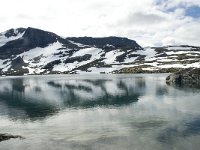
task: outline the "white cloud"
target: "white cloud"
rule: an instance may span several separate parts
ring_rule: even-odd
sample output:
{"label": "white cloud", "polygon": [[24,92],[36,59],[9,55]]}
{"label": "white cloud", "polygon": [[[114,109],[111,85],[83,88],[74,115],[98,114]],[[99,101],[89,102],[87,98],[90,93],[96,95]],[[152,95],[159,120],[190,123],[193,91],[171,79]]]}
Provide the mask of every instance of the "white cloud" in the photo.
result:
{"label": "white cloud", "polygon": [[[63,36],[119,36],[131,38],[139,42],[142,46],[145,46],[171,44],[182,44],[199,45],[200,41],[199,37],[200,33],[200,20],[185,16],[185,9],[177,6],[184,5],[188,7],[191,5],[200,5],[200,0],[164,0],[158,4],[155,0],[140,0],[136,1],[130,0],[58,0],[8,0],[2,2],[1,1],[0,18],[1,23],[0,26],[1,32],[10,28],[25,27],[29,26],[51,31]],[[175,11],[167,12],[166,10],[171,8],[175,8]]]}

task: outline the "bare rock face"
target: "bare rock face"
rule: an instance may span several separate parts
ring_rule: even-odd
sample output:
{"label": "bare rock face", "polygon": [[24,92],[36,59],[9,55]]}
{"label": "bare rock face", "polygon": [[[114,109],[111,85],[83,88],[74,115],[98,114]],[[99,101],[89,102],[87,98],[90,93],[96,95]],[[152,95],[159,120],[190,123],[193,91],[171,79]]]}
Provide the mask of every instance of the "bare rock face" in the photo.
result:
{"label": "bare rock face", "polygon": [[0,134],[0,142],[14,138],[15,140],[15,138],[24,139],[24,138],[18,135],[2,134]]}
{"label": "bare rock face", "polygon": [[86,45],[90,45],[91,46],[95,45],[96,47],[104,49],[106,51],[108,51],[116,49],[121,49],[125,51],[128,50],[142,50],[142,47],[136,43],[136,41],[128,39],[129,38],[124,38],[111,36],[111,37],[98,38],[88,37],[72,37],[66,38],[71,41],[72,41]]}
{"label": "bare rock face", "polygon": [[58,39],[60,37],[55,34],[50,32],[49,32],[38,29],[33,28],[29,27],[30,28],[27,28],[23,36],[23,38],[25,42],[29,48],[41,47],[45,47],[52,43],[56,42]]}
{"label": "bare rock face", "polygon": [[9,30],[5,33],[5,37],[9,38],[9,37],[13,36],[17,36],[18,33],[22,33],[27,29],[23,28],[18,28],[17,30],[17,34],[14,29],[11,29]]}
{"label": "bare rock face", "polygon": [[172,85],[174,84],[175,85],[193,86],[199,86],[200,88],[200,68],[195,68],[197,69],[190,68],[192,69],[188,69],[182,70],[173,74],[169,75],[166,79],[166,83]]}

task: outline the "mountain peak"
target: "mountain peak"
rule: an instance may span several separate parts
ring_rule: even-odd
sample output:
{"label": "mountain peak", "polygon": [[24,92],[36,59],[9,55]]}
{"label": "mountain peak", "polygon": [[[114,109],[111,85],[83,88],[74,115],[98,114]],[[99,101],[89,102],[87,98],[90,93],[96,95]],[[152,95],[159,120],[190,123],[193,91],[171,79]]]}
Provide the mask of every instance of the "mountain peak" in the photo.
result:
{"label": "mountain peak", "polygon": [[0,57],[1,59],[5,59],[11,57],[12,55],[16,55],[34,48],[39,47],[43,48],[48,46],[48,45],[57,42],[60,37],[57,35],[51,32],[45,31],[39,29],[28,27],[27,29],[23,28],[13,29],[8,30],[5,34],[7,34],[10,36],[11,36],[20,32],[23,32],[23,34],[18,34],[21,36],[16,36],[15,38],[11,37],[6,39],[6,42],[3,43],[1,47],[1,39],[0,42]]}
{"label": "mountain peak", "polygon": [[29,44],[33,47],[46,47],[48,44],[56,42],[59,36],[51,32],[40,30],[42,29],[31,28],[33,27],[28,27],[25,32],[23,36],[24,39],[29,42]]}

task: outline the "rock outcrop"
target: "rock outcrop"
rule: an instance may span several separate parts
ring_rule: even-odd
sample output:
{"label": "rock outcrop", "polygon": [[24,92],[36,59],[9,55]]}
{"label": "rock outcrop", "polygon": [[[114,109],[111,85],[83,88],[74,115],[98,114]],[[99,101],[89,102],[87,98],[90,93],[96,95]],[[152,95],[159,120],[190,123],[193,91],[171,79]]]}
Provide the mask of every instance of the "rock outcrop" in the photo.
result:
{"label": "rock outcrop", "polygon": [[15,138],[24,139],[24,138],[18,135],[2,134],[0,134],[0,142],[14,138],[15,140]]}
{"label": "rock outcrop", "polygon": [[170,75],[166,78],[166,83],[170,84],[187,86],[196,86],[200,87],[200,68],[193,68],[189,69],[185,69]]}

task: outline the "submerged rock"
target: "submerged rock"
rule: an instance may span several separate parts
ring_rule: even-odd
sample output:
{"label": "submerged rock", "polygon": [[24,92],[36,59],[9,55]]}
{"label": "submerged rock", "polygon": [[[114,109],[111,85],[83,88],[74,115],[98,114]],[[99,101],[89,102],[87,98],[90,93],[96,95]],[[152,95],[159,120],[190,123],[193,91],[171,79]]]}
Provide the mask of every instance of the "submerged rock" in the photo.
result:
{"label": "submerged rock", "polygon": [[193,69],[185,69],[177,72],[170,75],[166,78],[166,83],[169,84],[181,85],[188,86],[196,86],[200,87],[200,68],[195,68],[197,69],[191,68]]}
{"label": "submerged rock", "polygon": [[4,134],[0,134],[0,142],[14,138],[15,140],[15,138],[24,139],[22,136],[16,135]]}

